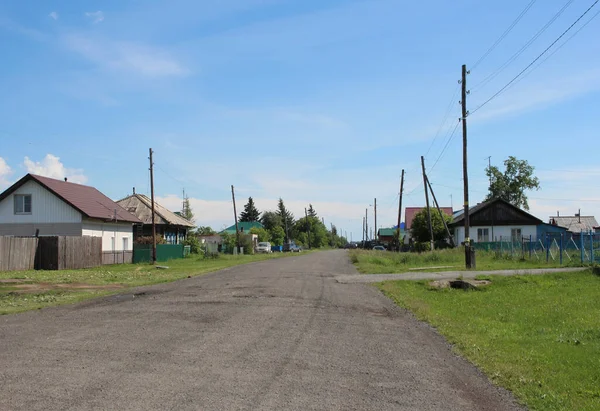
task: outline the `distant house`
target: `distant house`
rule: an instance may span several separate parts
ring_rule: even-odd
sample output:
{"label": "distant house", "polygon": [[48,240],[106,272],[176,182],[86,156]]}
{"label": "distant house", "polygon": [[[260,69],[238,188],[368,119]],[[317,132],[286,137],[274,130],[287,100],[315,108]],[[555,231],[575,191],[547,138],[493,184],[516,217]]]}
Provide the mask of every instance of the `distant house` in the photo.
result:
{"label": "distant house", "polygon": [[[259,222],[238,222],[238,229],[240,233],[249,234],[250,230],[253,228],[264,228],[264,226]],[[220,234],[223,233],[235,235],[236,233],[236,226],[235,224],[223,230],[222,230]]]}
{"label": "distant house", "polygon": [[549,217],[549,224],[555,226],[563,227],[569,232],[574,234],[578,234],[582,232],[587,232],[594,231],[598,227],[598,223],[594,216],[581,216],[579,211],[579,213],[572,216],[553,216]]}
{"label": "distant house", "polygon": [[[408,240],[412,238],[411,231],[412,224],[415,217],[417,213],[426,208],[427,207],[405,207],[405,221],[404,226],[405,224],[406,239]],[[453,215],[452,207],[440,207],[440,210],[445,214],[449,216]],[[436,213],[438,213],[437,209],[433,208],[431,209]]]}
{"label": "distant house", "polygon": [[[165,208],[155,201],[154,203],[156,235],[162,237],[168,244],[179,244],[186,239],[188,231],[195,227],[193,223],[181,216]],[[134,236],[134,240],[140,237],[152,236],[152,206],[151,199],[142,194],[136,194],[135,192],[129,196],[117,201],[118,204],[142,221],[141,225],[135,226]]]}
{"label": "distant house", "polygon": [[[396,226],[391,228],[380,228],[378,231],[378,235],[379,243],[380,243],[385,246],[388,247],[393,243],[394,239],[397,230]],[[401,240],[404,236],[404,230],[400,229],[400,238]]]}
{"label": "distant house", "polygon": [[0,235],[9,236],[47,236],[89,236],[102,238],[102,249],[104,253],[111,253],[132,251],[133,241],[133,225],[142,221],[93,187],[31,174],[27,174],[0,195]]}
{"label": "distant house", "polygon": [[[470,235],[472,242],[511,241],[521,241],[523,237],[535,239],[538,235],[538,228],[545,225],[542,220],[499,198],[475,205],[469,209]],[[453,221],[450,225],[451,230],[454,230],[455,241],[458,244],[465,242],[464,223],[464,213],[454,215]]]}

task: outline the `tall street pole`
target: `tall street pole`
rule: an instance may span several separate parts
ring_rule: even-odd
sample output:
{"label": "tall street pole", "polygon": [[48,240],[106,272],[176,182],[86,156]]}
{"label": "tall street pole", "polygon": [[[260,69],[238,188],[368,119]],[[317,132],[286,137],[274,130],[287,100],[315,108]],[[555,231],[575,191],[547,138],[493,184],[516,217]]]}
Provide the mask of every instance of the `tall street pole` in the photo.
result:
{"label": "tall street pole", "polygon": [[427,179],[425,171],[424,158],[425,157],[421,156],[423,179],[425,194],[427,211],[428,227],[430,235],[430,250],[433,251],[434,249],[434,238],[433,234],[431,216],[431,212],[429,203],[429,199],[427,183]]}
{"label": "tall street pole", "polygon": [[461,81],[462,91],[461,97],[462,115],[463,147],[463,171],[464,193],[464,219],[465,263],[467,269],[473,268],[471,257],[470,221],[469,220],[469,203],[467,155],[467,118],[468,114],[466,101],[468,92],[467,91],[466,77],[468,73],[467,70],[466,65],[462,65],[462,77]]}
{"label": "tall street pole", "polygon": [[231,185],[232,197],[233,207],[234,211],[234,215],[236,231],[236,239],[237,249],[238,255],[240,252],[240,239],[239,232],[237,215],[235,197],[234,191],[234,187],[235,186]]}
{"label": "tall street pole", "polygon": [[155,264],[156,262],[156,235],[155,212],[154,192],[153,169],[153,151],[151,147],[149,150],[150,172],[151,196],[151,203],[152,225],[152,239],[153,243],[152,250],[152,263]]}
{"label": "tall street pole", "polygon": [[401,247],[400,243],[401,239],[400,237],[401,223],[402,200],[403,193],[404,173],[404,169],[402,169],[400,188],[399,198],[398,219],[397,227],[398,227],[398,250],[400,253]]}
{"label": "tall street pole", "polygon": [[376,242],[378,242],[377,216],[377,201],[375,197],[374,200],[374,229],[375,233],[374,237]]}

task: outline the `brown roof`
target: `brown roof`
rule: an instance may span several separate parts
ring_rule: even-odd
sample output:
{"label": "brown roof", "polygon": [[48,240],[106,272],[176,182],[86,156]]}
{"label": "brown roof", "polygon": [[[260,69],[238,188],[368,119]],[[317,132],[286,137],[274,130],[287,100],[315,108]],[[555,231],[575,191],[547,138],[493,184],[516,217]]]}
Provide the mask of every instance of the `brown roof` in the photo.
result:
{"label": "brown roof", "polygon": [[554,223],[555,225],[566,228],[569,231],[575,233],[579,233],[582,231],[586,232],[591,230],[595,228],[598,224],[594,216],[580,216],[577,215],[573,216],[550,216],[550,224]]}
{"label": "brown roof", "polygon": [[51,192],[84,215],[85,217],[107,221],[113,221],[116,213],[117,221],[137,223],[141,222],[137,217],[133,215],[99,191],[93,187],[40,176],[31,174],[27,174],[0,195],[0,202],[7,197],[13,192],[27,182],[33,180]]}
{"label": "brown roof", "polygon": [[[145,224],[152,224],[151,203],[151,199],[142,194],[134,194],[117,201],[117,203],[140,219]],[[155,200],[155,224],[165,224],[192,228],[196,226],[184,217],[178,215],[159,204]]]}
{"label": "brown roof", "polygon": [[[405,229],[408,230],[410,229],[415,216],[417,213],[426,208],[427,207],[405,207]],[[453,215],[452,207],[440,207],[441,211],[449,216]]]}

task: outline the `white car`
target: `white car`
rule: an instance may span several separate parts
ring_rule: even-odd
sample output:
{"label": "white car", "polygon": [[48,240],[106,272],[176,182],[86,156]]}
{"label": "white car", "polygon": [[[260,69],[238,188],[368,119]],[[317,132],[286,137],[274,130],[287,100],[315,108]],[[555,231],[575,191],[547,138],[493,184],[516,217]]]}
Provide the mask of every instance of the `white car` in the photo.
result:
{"label": "white car", "polygon": [[258,253],[270,253],[272,252],[271,245],[269,242],[260,242],[257,244],[256,251]]}

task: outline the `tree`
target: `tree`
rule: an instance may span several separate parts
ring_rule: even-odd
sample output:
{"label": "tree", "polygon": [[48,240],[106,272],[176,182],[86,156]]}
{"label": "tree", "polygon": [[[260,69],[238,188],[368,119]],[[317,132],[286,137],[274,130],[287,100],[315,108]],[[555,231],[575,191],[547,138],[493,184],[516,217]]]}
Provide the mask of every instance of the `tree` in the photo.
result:
{"label": "tree", "polygon": [[240,215],[239,222],[258,222],[260,219],[260,213],[256,207],[252,198],[253,197],[249,197],[248,201],[244,207],[244,209]]}
{"label": "tree", "polygon": [[284,242],[285,237],[285,233],[282,227],[281,226],[277,226],[270,230],[269,231],[272,245],[278,246],[282,246]]}
{"label": "tree", "polygon": [[290,233],[293,228],[294,224],[294,217],[292,213],[288,211],[281,197],[278,202],[278,209],[277,213],[282,221],[282,227],[286,235],[286,240],[289,240]]}
{"label": "tree", "polygon": [[277,227],[282,227],[283,225],[281,218],[277,212],[269,211],[264,211],[260,221],[265,229],[271,231]]}
{"label": "tree", "polygon": [[534,169],[526,160],[518,160],[515,156],[510,156],[504,161],[505,169],[503,174],[496,166],[486,167],[486,175],[490,178],[491,182],[489,189],[489,193],[484,201],[500,198],[508,202],[517,207],[529,210],[529,207],[525,190],[540,190],[539,179],[533,175]]}
{"label": "tree", "polygon": [[183,202],[183,206],[181,214],[182,218],[183,217],[192,223],[194,223],[194,215],[192,209],[190,205],[189,198],[185,197]]}
{"label": "tree", "polygon": [[[418,242],[429,243],[430,237],[427,214],[427,209],[424,208],[416,214],[411,225],[411,236]],[[430,208],[432,227],[433,234],[435,242],[445,242],[448,238],[448,236],[437,208]],[[446,224],[450,223],[453,217],[443,214]]]}
{"label": "tree", "polygon": [[307,212],[310,217],[317,217],[317,214],[312,205],[313,204],[309,204],[309,207]]}
{"label": "tree", "polygon": [[217,233],[211,228],[212,227],[207,226],[198,226],[195,232],[196,235],[213,235]]}

